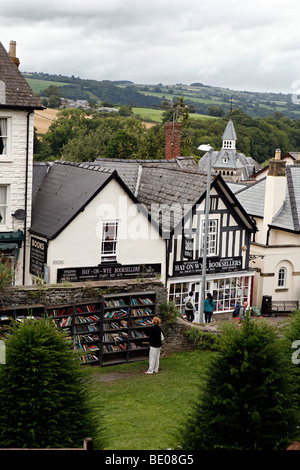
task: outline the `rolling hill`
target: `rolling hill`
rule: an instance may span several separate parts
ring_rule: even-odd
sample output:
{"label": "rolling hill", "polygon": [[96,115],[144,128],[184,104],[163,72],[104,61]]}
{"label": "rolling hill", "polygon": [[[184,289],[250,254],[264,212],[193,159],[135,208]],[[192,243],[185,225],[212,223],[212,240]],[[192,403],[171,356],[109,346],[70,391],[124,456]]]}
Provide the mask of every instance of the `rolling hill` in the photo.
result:
{"label": "rolling hill", "polygon": [[136,84],[127,80],[115,82],[105,80],[101,81],[81,79],[73,76],[71,77],[41,73],[22,73],[33,90],[43,96],[43,91],[51,85],[60,86],[64,98],[91,100],[99,104],[105,100],[113,105],[127,105],[145,108],[160,108],[164,103],[169,104],[183,96],[186,104],[190,106],[191,111],[201,114],[221,117],[229,111],[231,107],[239,109],[251,117],[259,117],[270,116],[277,112],[292,119],[300,119],[300,106],[293,103],[291,95],[279,93],[267,93],[231,90],[226,88],[213,87],[199,83],[194,83],[190,85],[180,84],[171,85],[155,84]]}

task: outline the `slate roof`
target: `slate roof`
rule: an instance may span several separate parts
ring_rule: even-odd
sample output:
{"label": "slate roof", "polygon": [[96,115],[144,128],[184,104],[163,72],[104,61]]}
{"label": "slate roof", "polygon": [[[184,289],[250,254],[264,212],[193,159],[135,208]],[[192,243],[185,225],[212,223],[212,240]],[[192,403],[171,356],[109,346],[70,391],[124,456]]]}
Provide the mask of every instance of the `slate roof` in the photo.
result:
{"label": "slate roof", "polygon": [[[214,151],[212,154],[212,169],[215,173],[219,169],[229,170],[233,170],[242,169],[241,180],[248,180],[255,172],[259,171],[261,167],[257,162],[250,157],[246,157],[243,153],[238,152],[233,149],[222,149],[219,151]],[[198,166],[201,172],[207,173],[208,165],[209,161],[209,157],[208,152],[202,156],[199,162]],[[223,160],[224,156],[228,159],[228,163],[224,163]]]}
{"label": "slate roof", "polygon": [[263,218],[264,216],[265,189],[266,185],[266,178],[263,178],[260,180],[235,192],[235,196],[244,208],[249,215],[256,217]]}
{"label": "slate roof", "polygon": [[[279,211],[275,215],[270,225],[271,227],[293,232],[300,233],[300,165],[287,165],[286,170],[287,186],[285,200]],[[252,185],[236,192],[235,195],[248,214],[252,216],[263,218],[264,214],[266,180],[266,176]]]}
{"label": "slate roof", "polygon": [[281,228],[281,229],[300,233],[300,166],[294,166],[288,165],[286,169],[287,184],[286,197],[283,205],[274,218],[270,225],[275,228]]}
{"label": "slate roof", "polygon": [[118,173],[130,190],[137,196],[138,192],[138,187],[142,171],[145,166],[151,165],[155,167],[166,169],[174,168],[175,169],[193,169],[197,172],[199,170],[193,157],[178,157],[175,159],[150,160],[140,159],[119,159],[97,158],[93,164],[108,168],[117,170]]}
{"label": "slate roof", "polygon": [[113,171],[99,167],[92,167],[81,163],[61,162],[56,161],[50,166],[47,173],[42,180],[42,184],[37,192],[33,202],[32,213],[31,232],[35,233],[50,239],[54,238],[63,230],[109,181],[112,177],[117,175]]}
{"label": "slate roof", "polygon": [[[90,163],[62,162],[58,161],[48,165],[35,165],[34,176],[41,183],[33,202],[31,232],[44,236],[49,239],[55,238],[101,190],[112,178],[116,178],[124,189],[145,214],[153,223],[155,227],[160,228],[163,236],[167,236],[182,220],[185,215],[206,194],[207,176],[202,174],[197,168],[192,170],[179,168],[177,164],[166,161],[159,163],[146,160],[141,161],[129,160],[124,161],[116,160],[109,162],[105,159],[105,162]],[[229,203],[234,205],[237,212],[245,223],[251,228],[252,221],[246,220],[248,216],[231,191],[220,177],[212,177],[212,184],[216,181],[219,186],[223,186],[223,193],[227,192]],[[127,186],[127,179],[135,191],[135,195]],[[124,180],[118,175],[123,172]]]}
{"label": "slate roof", "polygon": [[4,82],[5,90],[4,96],[0,92],[0,107],[35,109],[44,109],[37,95],[32,90],[23,76],[8,54],[1,42],[0,43],[0,88],[2,88],[1,81]]}
{"label": "slate roof", "polygon": [[[97,159],[96,164],[107,168],[111,168],[115,169],[134,194],[138,200],[147,210],[151,215],[152,219],[164,230],[172,229],[182,220],[184,208],[195,204],[206,189],[206,176],[198,168],[196,164],[191,163],[190,158],[183,157],[182,159],[162,160],[139,160]],[[162,217],[168,213],[170,206],[173,209],[171,218]]]}
{"label": "slate roof", "polygon": [[226,127],[222,137],[222,140],[237,140],[237,138],[234,126],[232,120],[229,120]]}

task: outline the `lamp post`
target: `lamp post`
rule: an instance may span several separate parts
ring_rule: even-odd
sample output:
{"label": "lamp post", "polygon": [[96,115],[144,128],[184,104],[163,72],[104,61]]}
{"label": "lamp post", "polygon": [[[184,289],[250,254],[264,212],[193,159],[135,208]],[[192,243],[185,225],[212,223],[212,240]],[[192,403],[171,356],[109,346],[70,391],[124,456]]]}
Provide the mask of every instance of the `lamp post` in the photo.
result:
{"label": "lamp post", "polygon": [[200,323],[204,323],[204,305],[206,286],[206,266],[207,252],[208,230],[209,220],[210,198],[211,178],[211,174],[212,154],[214,150],[210,145],[199,145],[198,150],[209,152],[208,153],[208,157],[207,184],[206,194],[205,209],[204,233],[203,236],[203,245],[202,268],[201,288],[200,293]]}

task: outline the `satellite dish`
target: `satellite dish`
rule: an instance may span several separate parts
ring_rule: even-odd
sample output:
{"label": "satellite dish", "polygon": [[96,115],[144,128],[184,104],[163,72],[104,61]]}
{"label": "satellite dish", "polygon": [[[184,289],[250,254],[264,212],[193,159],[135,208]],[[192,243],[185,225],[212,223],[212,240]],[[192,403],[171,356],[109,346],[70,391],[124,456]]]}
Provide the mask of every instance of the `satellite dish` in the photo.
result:
{"label": "satellite dish", "polygon": [[26,213],[24,209],[18,209],[18,211],[17,209],[13,215],[13,217],[14,217],[18,220],[24,220],[26,216]]}

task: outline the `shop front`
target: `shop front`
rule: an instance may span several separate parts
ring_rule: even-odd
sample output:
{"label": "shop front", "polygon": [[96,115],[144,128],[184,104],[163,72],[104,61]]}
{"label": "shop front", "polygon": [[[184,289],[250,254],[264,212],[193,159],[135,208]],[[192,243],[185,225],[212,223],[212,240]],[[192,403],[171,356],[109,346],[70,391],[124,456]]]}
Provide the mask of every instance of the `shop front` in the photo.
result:
{"label": "shop front", "polygon": [[[254,272],[242,272],[211,274],[207,274],[206,279],[206,293],[211,292],[215,303],[215,307],[214,315],[221,317],[225,314],[231,313],[237,304],[241,304],[246,301],[250,304],[251,298],[251,289]],[[182,316],[184,315],[184,303],[185,299],[192,290],[194,297],[196,309],[196,320],[200,320],[200,303],[201,281],[201,276],[196,276],[187,278],[170,279],[168,283],[168,292],[169,300],[175,303]]]}

